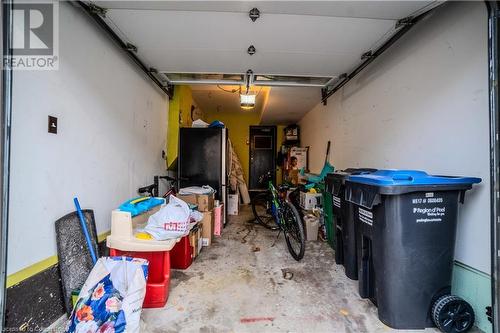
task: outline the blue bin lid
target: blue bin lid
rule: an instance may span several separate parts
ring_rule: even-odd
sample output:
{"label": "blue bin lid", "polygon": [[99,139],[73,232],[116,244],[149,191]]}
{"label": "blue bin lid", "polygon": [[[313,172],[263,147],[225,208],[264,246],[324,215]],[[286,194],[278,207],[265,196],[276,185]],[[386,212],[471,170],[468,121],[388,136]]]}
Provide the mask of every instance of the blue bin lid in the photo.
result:
{"label": "blue bin lid", "polygon": [[469,177],[448,176],[436,175],[430,175],[423,171],[415,170],[379,170],[371,174],[351,175],[347,178],[348,181],[365,184],[379,186],[389,186],[434,185],[475,184],[481,182],[481,178]]}

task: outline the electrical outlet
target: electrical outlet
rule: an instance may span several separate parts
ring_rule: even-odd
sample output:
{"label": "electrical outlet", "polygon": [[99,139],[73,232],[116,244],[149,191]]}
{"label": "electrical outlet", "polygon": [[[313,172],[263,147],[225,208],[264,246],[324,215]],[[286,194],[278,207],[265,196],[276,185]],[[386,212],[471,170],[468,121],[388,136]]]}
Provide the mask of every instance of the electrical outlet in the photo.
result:
{"label": "electrical outlet", "polygon": [[53,116],[48,116],[48,133],[57,134],[57,124],[58,118]]}

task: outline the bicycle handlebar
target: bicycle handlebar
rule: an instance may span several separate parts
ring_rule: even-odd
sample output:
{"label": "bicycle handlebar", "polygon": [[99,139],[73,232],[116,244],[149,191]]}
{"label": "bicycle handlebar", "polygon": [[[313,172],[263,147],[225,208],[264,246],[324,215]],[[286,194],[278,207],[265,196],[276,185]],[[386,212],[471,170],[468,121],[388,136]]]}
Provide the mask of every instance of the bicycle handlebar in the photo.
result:
{"label": "bicycle handlebar", "polygon": [[177,181],[177,179],[169,176],[158,176],[159,179],[164,179],[168,181]]}
{"label": "bicycle handlebar", "polygon": [[154,189],[155,191],[156,185],[154,184],[152,184],[147,186],[141,187],[137,190],[139,194],[147,193],[153,195]]}

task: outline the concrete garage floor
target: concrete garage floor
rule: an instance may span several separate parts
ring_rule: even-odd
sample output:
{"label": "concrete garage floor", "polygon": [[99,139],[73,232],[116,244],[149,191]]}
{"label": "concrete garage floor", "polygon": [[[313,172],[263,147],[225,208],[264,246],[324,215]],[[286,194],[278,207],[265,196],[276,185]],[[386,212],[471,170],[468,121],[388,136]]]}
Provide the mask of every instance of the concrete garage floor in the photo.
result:
{"label": "concrete garage floor", "polygon": [[[144,309],[143,314],[143,331],[156,333],[181,332],[387,332],[394,331],[378,320],[376,310],[370,301],[360,299],[357,293],[357,283],[346,278],[342,267],[335,264],[333,251],[323,242],[308,242],[304,259],[300,262],[294,261],[288,252],[283,236],[273,245],[277,233],[247,222],[252,218],[251,208],[247,206],[242,208],[239,216],[231,216],[222,237],[216,239],[212,247],[206,247],[188,270],[172,270],[170,292],[167,304],[163,309]],[[293,278],[289,280],[284,278],[284,272],[293,272]],[[439,332],[435,329],[426,329],[425,332]]]}

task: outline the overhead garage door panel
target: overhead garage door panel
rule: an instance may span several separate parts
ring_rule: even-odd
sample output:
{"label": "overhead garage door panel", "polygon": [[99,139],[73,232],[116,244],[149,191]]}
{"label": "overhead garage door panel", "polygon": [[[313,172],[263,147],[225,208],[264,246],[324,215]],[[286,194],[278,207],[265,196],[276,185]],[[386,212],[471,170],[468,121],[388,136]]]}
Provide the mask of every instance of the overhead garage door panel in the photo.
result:
{"label": "overhead garage door panel", "polygon": [[[110,10],[107,15],[125,39],[138,47],[138,54],[160,70],[177,71],[194,71],[243,72],[250,68],[257,72],[316,75],[337,74],[347,70],[359,61],[360,56],[393,29],[395,22],[390,20],[268,14],[264,15],[255,23],[251,21],[246,13],[235,13],[221,12],[208,14],[200,12],[134,10]],[[258,52],[250,57],[245,53],[249,45],[254,45]]]}
{"label": "overhead garage door panel", "polygon": [[[354,54],[329,55],[327,54],[313,54],[301,53],[297,54],[267,53],[262,52],[251,57],[246,55],[244,51],[190,50],[175,50],[169,51],[168,61],[160,55],[152,53],[147,59],[156,66],[160,70],[171,72],[199,72],[232,73],[244,73],[248,69],[252,69],[255,73],[276,74],[289,74],[292,70],[294,75],[328,76],[346,72],[351,69],[353,61],[359,60],[359,56]],[[332,56],[337,60],[332,63]],[[164,65],[155,65],[160,63]]]}
{"label": "overhead garage door panel", "polygon": [[97,1],[96,3],[101,7],[113,9],[134,9],[192,11],[247,12],[254,7],[258,7],[261,12],[269,14],[285,14],[304,15],[327,16],[366,18],[387,19],[397,19],[408,16],[435,1],[338,1],[142,1],[138,2],[128,1]]}

